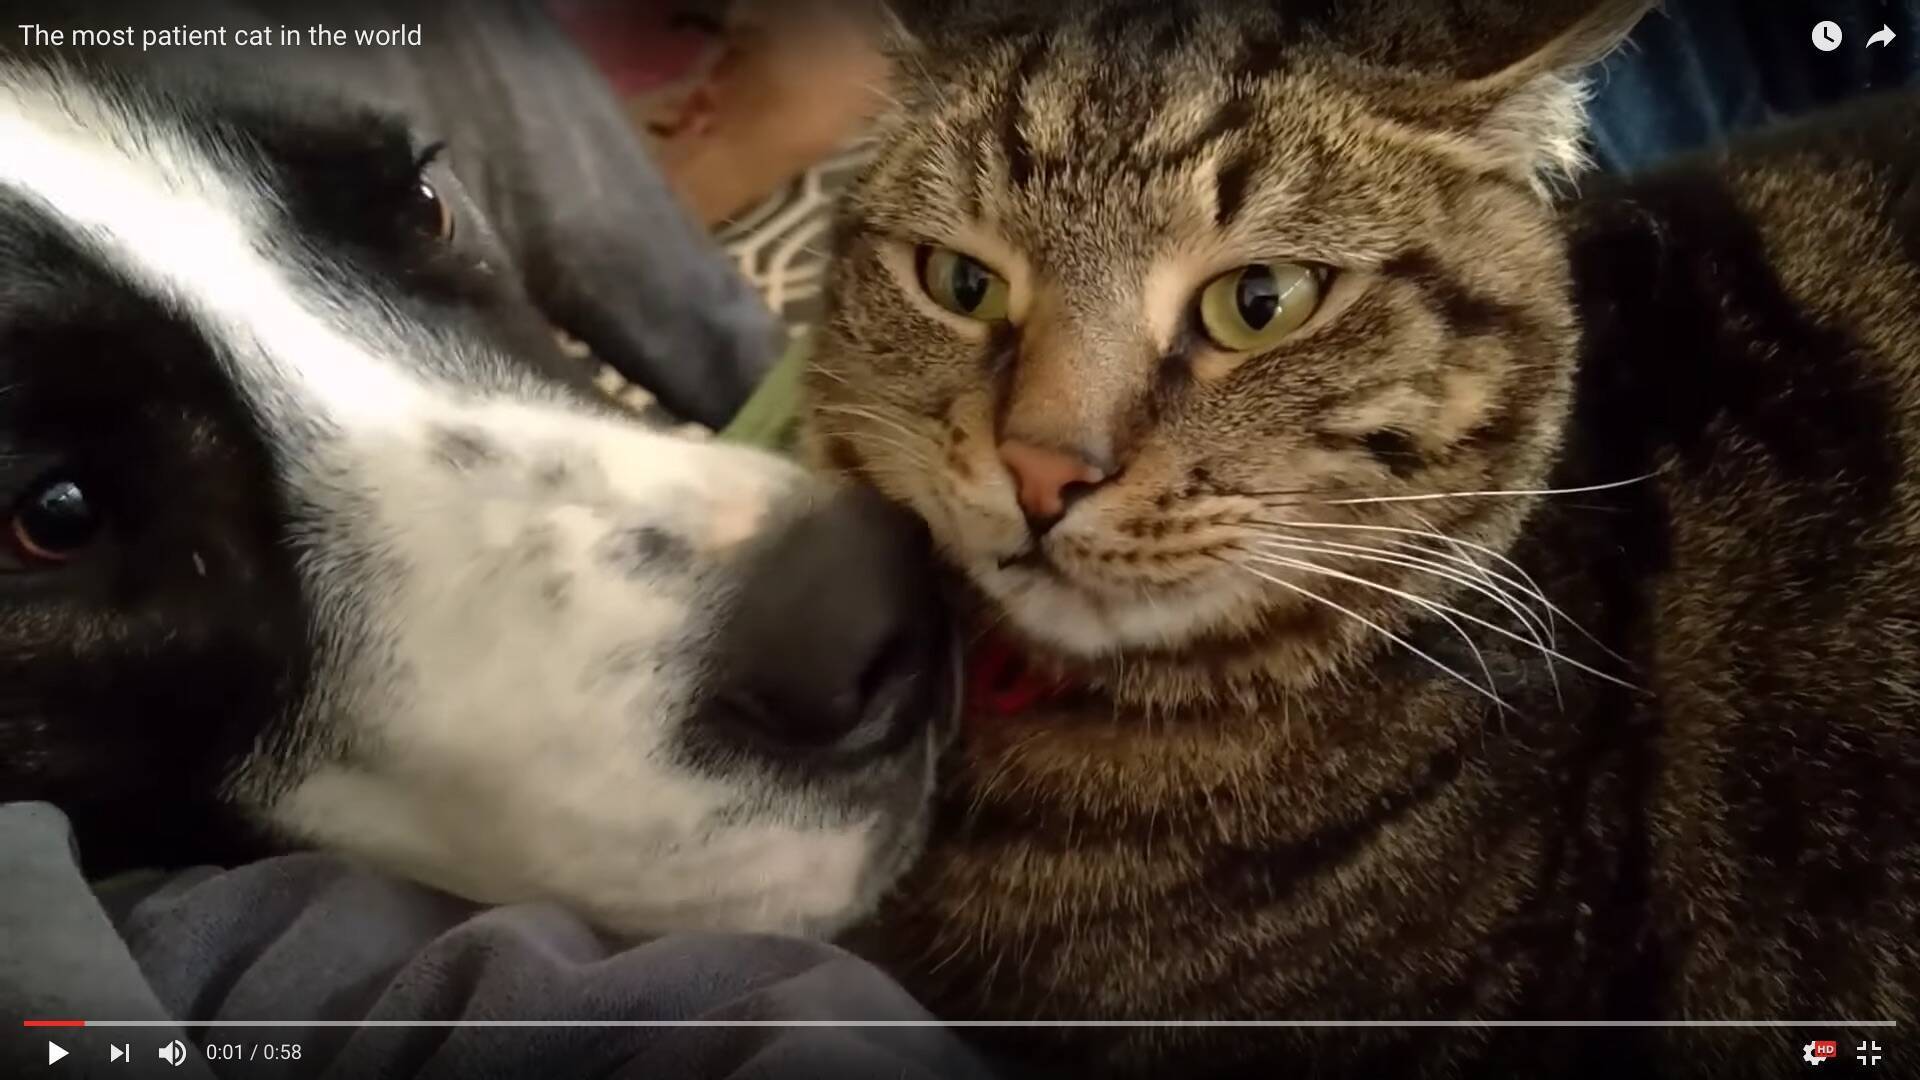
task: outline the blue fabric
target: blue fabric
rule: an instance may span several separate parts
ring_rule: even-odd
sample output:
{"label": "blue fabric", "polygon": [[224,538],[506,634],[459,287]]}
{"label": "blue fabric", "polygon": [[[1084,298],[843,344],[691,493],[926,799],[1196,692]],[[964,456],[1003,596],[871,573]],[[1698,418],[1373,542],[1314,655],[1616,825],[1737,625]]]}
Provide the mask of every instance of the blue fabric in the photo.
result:
{"label": "blue fabric", "polygon": [[[1618,172],[1638,170],[1680,152],[1709,145],[1739,131],[1876,90],[1912,85],[1920,73],[1920,0],[1668,0],[1663,9],[1644,20],[1624,48],[1609,59],[1595,78],[1596,96],[1590,108],[1592,148],[1601,167]],[[1820,21],[1834,21],[1844,32],[1841,47],[1823,53],[1812,44],[1812,28]],[[1897,34],[1891,45],[1868,47],[1867,40],[1884,25]]]}

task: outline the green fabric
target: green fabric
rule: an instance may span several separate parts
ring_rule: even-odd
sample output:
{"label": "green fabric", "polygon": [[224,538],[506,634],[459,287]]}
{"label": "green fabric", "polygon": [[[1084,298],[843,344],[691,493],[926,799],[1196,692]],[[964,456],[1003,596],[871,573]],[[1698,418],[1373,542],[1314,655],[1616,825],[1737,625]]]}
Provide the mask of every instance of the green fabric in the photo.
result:
{"label": "green fabric", "polygon": [[802,375],[811,352],[811,338],[806,335],[798,335],[737,414],[719,434],[720,439],[786,453],[793,451],[796,436]]}

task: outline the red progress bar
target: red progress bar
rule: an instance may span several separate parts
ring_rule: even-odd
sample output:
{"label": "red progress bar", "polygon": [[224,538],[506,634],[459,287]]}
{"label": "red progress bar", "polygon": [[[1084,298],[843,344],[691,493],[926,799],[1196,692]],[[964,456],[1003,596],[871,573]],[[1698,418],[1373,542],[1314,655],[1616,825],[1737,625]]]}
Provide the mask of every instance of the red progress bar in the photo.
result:
{"label": "red progress bar", "polygon": [[66,1027],[84,1027],[87,1021],[76,1019],[28,1019],[23,1021],[23,1026],[29,1028]]}

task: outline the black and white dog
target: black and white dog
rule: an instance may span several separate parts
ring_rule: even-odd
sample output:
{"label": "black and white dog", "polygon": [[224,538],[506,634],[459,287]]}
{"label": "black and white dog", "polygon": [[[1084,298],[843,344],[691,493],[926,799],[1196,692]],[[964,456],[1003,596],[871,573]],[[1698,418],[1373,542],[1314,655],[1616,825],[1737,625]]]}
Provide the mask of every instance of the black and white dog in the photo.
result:
{"label": "black and white dog", "polygon": [[860,914],[915,850],[953,668],[925,586],[920,538],[894,514],[768,455],[652,432],[603,404],[527,297],[508,251],[435,149],[386,116],[297,94],[232,93],[0,49],[0,799],[48,799],[74,820],[89,870],[240,857],[275,845],[331,848],[481,900],[558,899],[617,932],[693,927],[829,932]]}

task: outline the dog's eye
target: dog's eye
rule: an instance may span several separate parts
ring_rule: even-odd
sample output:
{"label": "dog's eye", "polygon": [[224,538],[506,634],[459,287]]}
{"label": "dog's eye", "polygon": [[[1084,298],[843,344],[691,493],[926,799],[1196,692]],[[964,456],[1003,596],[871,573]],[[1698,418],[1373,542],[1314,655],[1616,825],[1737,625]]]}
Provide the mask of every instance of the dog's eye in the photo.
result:
{"label": "dog's eye", "polygon": [[70,560],[98,537],[104,522],[80,486],[69,478],[56,478],[42,483],[32,490],[15,506],[10,523],[11,538],[20,555],[29,562],[58,563]]}
{"label": "dog's eye", "polygon": [[451,209],[428,178],[429,167],[444,153],[447,144],[442,141],[429,144],[414,160],[414,185],[410,193],[405,213],[406,225],[418,235],[442,243],[453,240],[455,224]]}
{"label": "dog's eye", "polygon": [[417,181],[413,191],[409,211],[409,224],[422,236],[441,242],[448,242],[454,237],[455,225],[451,210],[431,183],[423,177]]}

